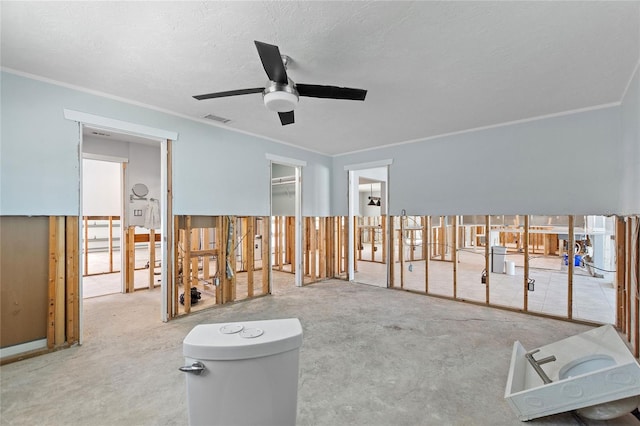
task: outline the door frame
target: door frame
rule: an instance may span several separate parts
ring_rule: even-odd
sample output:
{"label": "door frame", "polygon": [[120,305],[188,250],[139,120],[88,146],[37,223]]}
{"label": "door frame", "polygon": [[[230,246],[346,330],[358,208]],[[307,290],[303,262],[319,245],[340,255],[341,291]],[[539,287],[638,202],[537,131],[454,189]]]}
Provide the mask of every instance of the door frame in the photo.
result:
{"label": "door frame", "polygon": [[[162,234],[161,243],[161,250],[163,261],[161,267],[161,319],[164,323],[170,319],[173,308],[169,306],[168,295],[173,293],[174,280],[168,274],[168,265],[173,263],[173,253],[167,241],[173,241],[173,221],[168,216],[168,212],[172,210],[172,192],[168,186],[171,172],[170,166],[171,162],[170,153],[172,141],[176,141],[178,137],[178,132],[133,123],[74,110],[64,109],[64,118],[78,123],[79,137],[78,154],[79,164],[79,197],[78,214],[82,216],[82,177],[83,126],[86,126],[144,138],[159,142],[161,151],[161,230]],[[79,267],[79,343],[82,344],[83,338],[83,313],[82,280],[83,272],[82,252],[83,248],[80,240],[79,247],[80,252],[78,257]],[[78,229],[79,241],[82,237],[80,229]],[[81,221],[78,221],[80,227]]]}
{"label": "door frame", "polygon": [[[348,217],[349,221],[348,232],[349,236],[348,247],[348,280],[353,283],[355,279],[355,268],[354,268],[356,256],[355,249],[355,231],[354,223],[356,208],[356,203],[359,203],[358,179],[356,179],[356,172],[367,169],[386,168],[386,191],[383,200],[386,206],[386,215],[384,220],[386,221],[386,244],[388,245],[390,240],[389,236],[390,230],[390,218],[389,214],[391,201],[390,192],[390,165],[394,162],[391,158],[372,162],[353,164],[344,166],[344,170],[347,171],[347,189]],[[387,288],[389,285],[390,275],[390,251],[387,246],[386,254],[387,276]]]}
{"label": "door frame", "polygon": [[[295,267],[294,280],[296,287],[302,287],[303,283],[303,257],[302,237],[303,233],[302,226],[302,168],[307,166],[307,161],[284,157],[267,153],[266,157],[268,161],[269,173],[269,217],[272,218],[272,165],[277,164],[295,168],[295,181],[294,185],[295,191],[294,199],[295,207],[295,216],[294,221],[295,225],[294,242],[295,247],[294,252],[294,263]],[[269,247],[269,292],[271,293],[272,289],[271,268],[271,247]],[[269,237],[269,245],[273,239]]]}

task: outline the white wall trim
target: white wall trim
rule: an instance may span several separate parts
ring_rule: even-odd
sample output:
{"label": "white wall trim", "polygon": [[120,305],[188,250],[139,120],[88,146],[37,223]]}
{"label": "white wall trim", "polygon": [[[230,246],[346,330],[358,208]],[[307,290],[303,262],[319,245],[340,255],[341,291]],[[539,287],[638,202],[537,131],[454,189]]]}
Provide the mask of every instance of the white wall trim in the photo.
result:
{"label": "white wall trim", "polygon": [[286,165],[290,165],[296,167],[303,167],[307,166],[307,162],[303,160],[294,159],[273,154],[267,153],[265,155],[266,159],[280,164]]}
{"label": "white wall trim", "polygon": [[128,158],[113,156],[97,154],[87,153],[82,153],[82,158],[85,159],[103,161],[110,162],[123,163],[127,163],[129,162]]}
{"label": "white wall trim", "polygon": [[176,132],[151,127],[124,121],[68,109],[64,109],[64,117],[69,120],[79,122],[85,125],[100,127],[102,129],[117,131],[127,133],[136,136],[151,138],[160,141],[170,139],[174,141],[178,139],[178,133]]}
{"label": "white wall trim", "polygon": [[332,157],[338,157],[393,147],[409,144],[418,143],[436,139],[448,137],[467,133],[471,133],[486,130],[520,124],[575,114],[620,106],[621,101],[601,105],[577,109],[556,113],[534,117],[517,120],[484,126],[458,131],[436,135],[383,145],[363,149],[334,155]]}
{"label": "white wall trim", "polygon": [[362,163],[347,165],[343,166],[345,171],[350,171],[367,169],[383,167],[389,166],[393,163],[393,159],[384,159],[384,160]]}
{"label": "white wall trim", "polygon": [[35,350],[47,348],[47,339],[41,339],[25,343],[7,347],[3,348],[0,348],[0,358],[5,358],[21,354]]}

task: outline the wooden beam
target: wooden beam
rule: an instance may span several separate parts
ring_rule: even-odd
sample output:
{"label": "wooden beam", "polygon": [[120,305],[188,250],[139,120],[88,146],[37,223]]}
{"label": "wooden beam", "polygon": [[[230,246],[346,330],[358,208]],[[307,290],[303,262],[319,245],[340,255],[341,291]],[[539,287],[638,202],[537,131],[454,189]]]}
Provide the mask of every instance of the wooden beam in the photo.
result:
{"label": "wooden beam", "polygon": [[79,328],[78,324],[79,302],[78,298],[79,294],[78,263],[78,232],[79,220],[77,216],[67,216],[66,219],[66,281],[66,340],[69,345],[78,342],[78,332]]}
{"label": "wooden beam", "polygon": [[485,289],[485,303],[488,304],[490,303],[490,245],[490,216],[486,214],[485,219],[485,282],[486,280]]}
{"label": "wooden beam", "polygon": [[395,284],[395,246],[395,235],[394,216],[390,215],[388,224],[389,228],[389,278],[388,287],[393,288]]}
{"label": "wooden beam", "polygon": [[458,245],[458,216],[451,216],[453,222],[452,225],[452,246],[453,244],[451,257],[453,264],[453,298],[457,300],[457,265],[458,255],[457,251]]}
{"label": "wooden beam", "polygon": [[169,291],[167,292],[168,302],[168,308],[170,313],[170,317],[177,317],[179,310],[179,272],[180,268],[179,257],[179,236],[180,232],[179,227],[179,216],[173,216],[173,229],[167,233],[167,247],[173,250],[173,257],[172,262],[167,262],[167,275]]}
{"label": "wooden beam", "polygon": [[524,242],[523,240],[524,247],[524,278],[523,283],[524,293],[523,308],[526,313],[528,310],[528,290],[529,268],[530,247],[529,242],[529,215],[524,215]]}
{"label": "wooden beam", "polygon": [[49,241],[48,286],[48,303],[47,326],[47,346],[50,350],[54,347],[55,341],[55,321],[56,299],[56,284],[57,274],[58,252],[58,248],[57,221],[55,216],[49,216]]}
{"label": "wooden beam", "polygon": [[[203,278],[206,282],[211,278],[210,271],[210,261],[211,255],[207,254],[203,254]],[[210,228],[203,228],[202,233],[202,250],[211,250]]]}
{"label": "wooden beam", "polygon": [[[108,219],[108,233],[109,231],[108,239],[108,243],[109,263],[109,272],[113,272],[113,216],[109,216]],[[87,253],[86,251],[85,254]]]}
{"label": "wooden beam", "polygon": [[625,218],[619,217],[615,217],[616,258],[616,326],[624,332],[630,339],[630,322],[631,318],[630,314],[631,301],[628,276],[631,277],[631,264],[627,261],[631,252],[631,230],[630,221],[629,217],[625,225]]}
{"label": "wooden beam", "polygon": [[55,297],[54,326],[54,346],[57,347],[65,344],[66,328],[66,314],[65,316],[66,306],[65,302],[66,294],[66,219],[63,215],[56,218],[56,260],[55,283]]}
{"label": "wooden beam", "polygon": [[423,244],[423,254],[425,262],[425,293],[429,293],[429,270],[431,255],[431,216],[423,216],[423,234],[422,238]]}
{"label": "wooden beam", "polygon": [[191,258],[190,254],[191,248],[191,216],[187,215],[185,218],[185,226],[183,234],[183,248],[182,271],[182,278],[184,295],[183,300],[184,311],[186,314],[190,313],[191,307],[191,299],[190,295],[191,289]]}
{"label": "wooden beam", "polygon": [[309,271],[311,283],[317,281],[317,248],[316,219],[315,217],[311,217],[308,224],[309,240]]}
{"label": "wooden beam", "polygon": [[88,250],[88,220],[87,216],[83,216],[83,231],[84,239],[83,237],[84,255],[84,269],[83,273],[85,276],[90,274],[89,273]]}
{"label": "wooden beam", "polygon": [[446,243],[446,225],[444,220],[444,216],[440,216],[440,226],[438,234],[438,243],[441,260],[446,260],[446,248],[447,250]]}
{"label": "wooden beam", "polygon": [[326,250],[327,244],[326,231],[326,227],[327,217],[320,217],[319,230],[319,278],[326,278]]}
{"label": "wooden beam", "polygon": [[400,216],[400,225],[398,243],[398,247],[400,266],[400,288],[403,289],[404,287],[404,242],[405,238],[404,231],[404,226],[405,216]]}
{"label": "wooden beam", "polygon": [[231,249],[230,253],[227,253],[231,266],[232,273],[232,277],[230,281],[230,293],[231,297],[230,301],[232,302],[237,299],[236,291],[237,285],[237,276],[236,257],[237,225],[237,220],[236,216],[231,216],[229,220],[232,226],[231,239]]}
{"label": "wooden beam", "polygon": [[381,227],[382,249],[382,263],[385,264],[387,263],[387,240],[386,242],[387,236],[387,215],[382,215],[381,218],[381,224],[380,222]]}
{"label": "wooden beam", "polygon": [[248,297],[252,297],[254,294],[254,279],[255,257],[255,231],[256,217],[249,217],[245,219],[246,221],[246,236],[245,238],[246,242],[245,247],[246,251],[245,255],[246,261],[247,280],[248,292]]}
{"label": "wooden beam", "polygon": [[574,247],[575,243],[574,224],[574,216],[569,214],[568,221],[568,236],[569,240],[568,245],[569,245],[568,250],[568,295],[567,318],[572,320],[573,314],[572,306],[573,304],[573,285],[574,263]]}
{"label": "wooden beam", "polygon": [[178,269],[177,257],[177,241],[176,234],[178,231],[178,218],[173,216],[172,165],[172,141],[167,139],[167,155],[166,159],[167,167],[167,190],[166,199],[162,200],[165,194],[161,194],[161,202],[166,201],[167,223],[166,228],[161,230],[161,234],[165,234],[166,248],[166,253],[162,253],[162,260],[166,265],[166,278],[167,282],[165,283],[167,290],[166,296],[167,306],[167,318],[170,319],[177,315],[178,297],[178,283],[176,278]]}
{"label": "wooden beam", "polygon": [[149,233],[149,274],[149,289],[154,289],[155,285],[155,274],[154,276],[155,268],[155,230],[150,228]]}
{"label": "wooden beam", "polygon": [[340,273],[348,273],[348,263],[349,255],[348,257],[349,239],[349,222],[348,217],[341,217],[339,219],[342,235],[341,263],[342,267]]}
{"label": "wooden beam", "polygon": [[270,286],[269,285],[269,272],[271,268],[271,236],[270,227],[271,217],[263,217],[262,224],[262,268],[262,294],[268,294]]}
{"label": "wooden beam", "polygon": [[630,255],[630,264],[634,265],[634,269],[632,285],[634,289],[635,296],[634,301],[634,355],[636,358],[640,357],[640,216],[634,216],[632,223],[633,227],[632,232],[632,249]]}

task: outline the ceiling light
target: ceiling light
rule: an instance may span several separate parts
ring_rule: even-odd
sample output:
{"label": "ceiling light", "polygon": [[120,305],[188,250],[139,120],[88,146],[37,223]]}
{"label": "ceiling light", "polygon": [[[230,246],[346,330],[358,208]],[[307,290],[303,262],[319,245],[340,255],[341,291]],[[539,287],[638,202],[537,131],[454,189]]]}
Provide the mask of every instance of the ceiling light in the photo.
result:
{"label": "ceiling light", "polygon": [[298,93],[292,85],[271,84],[271,86],[267,87],[263,93],[263,100],[266,107],[270,110],[277,112],[289,112],[294,110],[298,102]]}
{"label": "ceiling light", "polygon": [[372,200],[374,199],[370,197],[370,202],[369,200],[368,206],[375,206],[376,204],[374,200]]}
{"label": "ceiling light", "polygon": [[376,203],[376,206],[381,206],[381,202],[379,198]]}

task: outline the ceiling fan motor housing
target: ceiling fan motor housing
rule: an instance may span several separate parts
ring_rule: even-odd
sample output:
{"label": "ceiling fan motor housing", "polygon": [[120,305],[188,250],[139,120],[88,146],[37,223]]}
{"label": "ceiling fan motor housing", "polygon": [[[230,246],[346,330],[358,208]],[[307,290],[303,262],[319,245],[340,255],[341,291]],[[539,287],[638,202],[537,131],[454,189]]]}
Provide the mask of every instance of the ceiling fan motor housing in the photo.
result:
{"label": "ceiling fan motor housing", "polygon": [[272,82],[270,84],[263,92],[263,100],[265,105],[269,110],[277,112],[286,112],[293,111],[297,104],[299,99],[299,95],[292,81],[289,79],[289,84],[285,85]]}

